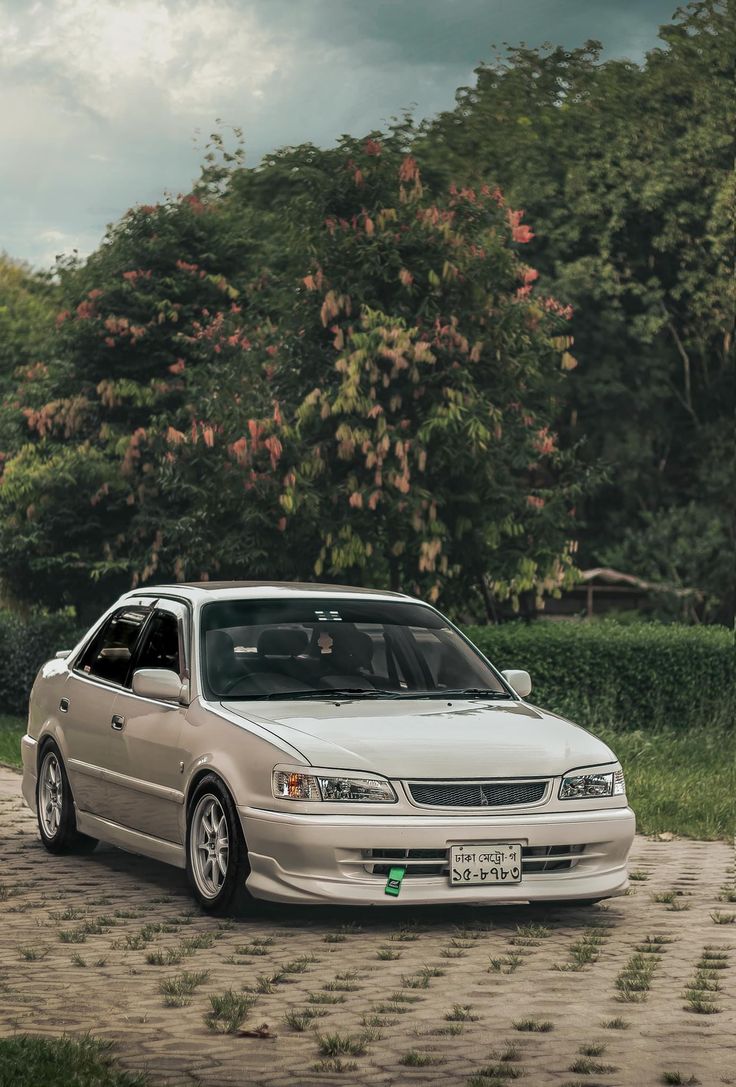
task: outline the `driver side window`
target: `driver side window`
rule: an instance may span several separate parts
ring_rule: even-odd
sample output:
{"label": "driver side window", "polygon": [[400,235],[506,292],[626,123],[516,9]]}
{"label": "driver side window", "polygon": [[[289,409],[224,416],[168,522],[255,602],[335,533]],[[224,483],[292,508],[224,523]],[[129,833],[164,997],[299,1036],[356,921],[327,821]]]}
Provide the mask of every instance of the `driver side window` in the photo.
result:
{"label": "driver side window", "polygon": [[158,610],[154,615],[145,634],[144,641],[135,663],[135,669],[154,668],[170,670],[181,676],[178,621],[172,613]]}

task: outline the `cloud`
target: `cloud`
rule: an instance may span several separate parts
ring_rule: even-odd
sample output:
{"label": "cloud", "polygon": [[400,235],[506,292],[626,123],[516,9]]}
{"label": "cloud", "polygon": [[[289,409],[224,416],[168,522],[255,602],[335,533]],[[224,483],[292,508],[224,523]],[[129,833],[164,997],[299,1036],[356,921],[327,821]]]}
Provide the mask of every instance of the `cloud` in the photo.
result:
{"label": "cloud", "polygon": [[215,127],[215,118],[244,127],[249,164],[274,147],[309,141],[328,146],[342,132],[364,133],[415,104],[418,117],[451,107],[456,87],[471,82],[474,66],[491,55],[491,43],[552,40],[575,46],[590,37],[604,38],[609,53],[639,59],[655,40],[657,24],[670,18],[669,2],[629,0],[535,0],[35,0],[0,0],[0,199],[1,249],[41,264],[50,262],[49,232],[57,232],[60,247],[87,252],[99,242],[105,226],[134,202],[154,202],[166,191],[186,191],[198,170],[199,152],[192,141],[195,131],[205,135]]}

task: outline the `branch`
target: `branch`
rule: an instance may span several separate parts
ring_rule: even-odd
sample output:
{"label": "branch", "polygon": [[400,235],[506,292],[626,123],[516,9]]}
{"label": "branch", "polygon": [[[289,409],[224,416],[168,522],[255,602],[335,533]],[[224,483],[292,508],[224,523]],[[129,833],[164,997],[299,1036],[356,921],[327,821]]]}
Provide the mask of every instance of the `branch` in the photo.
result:
{"label": "branch", "polygon": [[691,379],[691,365],[689,356],[680,337],[664,302],[660,300],[660,304],[667,326],[670,331],[683,364],[685,396],[681,395],[674,385],[672,387],[677,397],[696,423],[700,425],[698,417],[692,406]]}

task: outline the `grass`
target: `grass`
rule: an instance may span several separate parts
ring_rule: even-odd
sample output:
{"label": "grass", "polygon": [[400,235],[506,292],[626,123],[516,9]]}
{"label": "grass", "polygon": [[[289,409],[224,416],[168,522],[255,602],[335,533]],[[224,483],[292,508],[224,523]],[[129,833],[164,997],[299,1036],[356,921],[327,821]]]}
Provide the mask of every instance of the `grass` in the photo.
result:
{"label": "grass", "polygon": [[314,1019],[326,1016],[328,1013],[325,1009],[307,1008],[300,1011],[290,1010],[283,1017],[284,1023],[296,1032],[303,1032],[310,1027]]}
{"label": "grass", "polygon": [[360,1056],[364,1054],[366,1049],[366,1038],[362,1035],[342,1035],[338,1033],[323,1035],[317,1035],[317,1042],[320,1054],[324,1057],[333,1058],[344,1056]]}
{"label": "grass", "polygon": [[235,1034],[241,1026],[250,1010],[256,1002],[256,997],[251,994],[237,993],[231,989],[217,995],[210,996],[210,1009],[204,1016],[205,1023],[210,1030],[220,1033]]}
{"label": "grass", "polygon": [[513,1080],[521,1078],[525,1075],[524,1070],[502,1062],[489,1065],[482,1068],[476,1074],[481,1083],[490,1084],[505,1080]]}
{"label": "grass", "polygon": [[180,974],[162,981],[159,986],[159,991],[164,998],[164,1004],[169,1007],[182,1007],[191,1003],[191,998],[197,987],[205,982],[209,976],[209,972],[191,972],[185,971]]}
{"label": "grass", "polygon": [[553,1030],[553,1023],[548,1020],[540,1020],[532,1018],[527,1018],[514,1021],[512,1025],[518,1031],[522,1032],[545,1033],[549,1032]]}
{"label": "grass", "polygon": [[693,1075],[687,1078],[678,1071],[665,1071],[662,1075],[661,1081],[663,1084],[676,1085],[681,1085],[681,1087],[695,1087],[701,1082]]}
{"label": "grass", "polygon": [[421,1052],[414,1050],[410,1050],[399,1059],[398,1064],[409,1067],[425,1067],[444,1063],[445,1058],[438,1054],[427,1052]]}
{"label": "grass", "polygon": [[658,956],[636,952],[630,958],[615,980],[615,985],[618,990],[617,999],[624,1002],[641,1002],[646,999],[654,973],[658,964]]}
{"label": "grass", "polygon": [[145,957],[146,963],[150,965],[178,965],[182,961],[183,953],[179,950],[172,947],[167,949],[158,949],[147,953]]}
{"label": "grass", "polygon": [[[319,961],[314,955],[305,954],[283,965],[282,970],[284,974],[301,974],[307,972],[310,965]],[[338,974],[338,979],[347,976]]]}
{"label": "grass", "polygon": [[629,732],[591,726],[594,733],[611,746],[624,767],[629,801],[637,816],[637,830],[647,834],[669,831],[682,836],[707,840],[730,839],[736,830],[733,804],[734,762],[736,758],[736,734],[724,728],[707,726],[682,732],[667,730]]}
{"label": "grass", "polygon": [[112,1045],[88,1036],[78,1039],[65,1037],[54,1039],[35,1036],[17,1035],[11,1038],[0,1039],[0,1083],[11,1084],[15,1087],[36,1087],[40,1084],[52,1084],[56,1087],[144,1087],[149,1082],[146,1076],[127,1072],[119,1069],[114,1058]]}
{"label": "grass", "polygon": [[700,959],[696,966],[695,973],[687,985],[683,997],[686,1002],[683,1009],[696,1014],[718,1014],[721,1009],[717,1002],[716,993],[720,991],[719,971],[729,969],[729,956],[727,950],[709,945],[704,948]]}
{"label": "grass", "polygon": [[510,944],[518,946],[537,946],[540,940],[549,937],[551,933],[550,927],[543,924],[533,922],[525,925],[517,925],[516,929],[516,933],[509,941]]}
{"label": "grass", "polygon": [[346,998],[342,995],[335,995],[329,992],[311,992],[306,995],[309,1003],[320,1005],[332,1005],[345,1003]]}
{"label": "grass", "polygon": [[41,946],[19,946],[17,950],[21,959],[25,961],[39,961],[44,959],[48,953],[48,948]]}
{"label": "grass", "polygon": [[356,1071],[358,1067],[357,1063],[353,1061],[349,1062],[345,1062],[340,1057],[334,1058],[327,1058],[317,1062],[311,1068],[318,1073],[332,1072],[339,1073]]}
{"label": "grass", "polygon": [[472,1005],[468,1004],[461,1005],[456,1003],[449,1012],[445,1013],[445,1019],[450,1022],[458,1022],[477,1021],[479,1017],[472,1013]]}
{"label": "grass", "polygon": [[26,719],[14,716],[0,715],[0,762],[21,768],[20,740],[26,729]]}
{"label": "grass", "polygon": [[523,961],[523,957],[517,953],[513,952],[501,957],[489,957],[489,972],[508,974],[514,973]]}
{"label": "grass", "polygon": [[617,1070],[616,1066],[611,1065],[598,1062],[586,1057],[579,1058],[570,1065],[570,1071],[580,1074],[587,1075],[602,1075],[609,1074]]}
{"label": "grass", "polygon": [[581,937],[570,945],[568,953],[569,957],[566,963],[558,965],[553,968],[561,971],[581,971],[585,966],[597,961],[601,945],[608,934],[607,929],[589,928],[584,931]]}

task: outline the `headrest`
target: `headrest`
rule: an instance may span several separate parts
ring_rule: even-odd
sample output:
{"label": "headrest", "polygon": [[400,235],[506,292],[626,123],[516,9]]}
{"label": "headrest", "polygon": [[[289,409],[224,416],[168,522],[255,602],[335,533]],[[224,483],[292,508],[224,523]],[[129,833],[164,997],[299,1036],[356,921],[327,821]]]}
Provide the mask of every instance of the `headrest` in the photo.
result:
{"label": "headrest", "polygon": [[369,667],[373,657],[373,641],[369,635],[350,626],[346,626],[335,631],[333,651],[336,658],[360,667]]}
{"label": "headrest", "polygon": [[308,641],[307,634],[303,629],[285,628],[271,628],[265,630],[260,634],[257,645],[258,655],[272,657],[294,656],[306,650]]}

